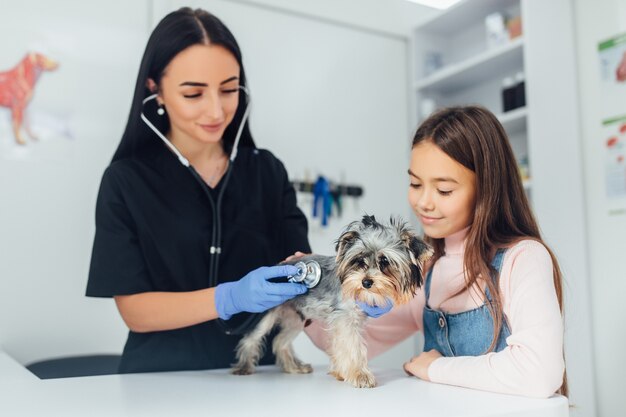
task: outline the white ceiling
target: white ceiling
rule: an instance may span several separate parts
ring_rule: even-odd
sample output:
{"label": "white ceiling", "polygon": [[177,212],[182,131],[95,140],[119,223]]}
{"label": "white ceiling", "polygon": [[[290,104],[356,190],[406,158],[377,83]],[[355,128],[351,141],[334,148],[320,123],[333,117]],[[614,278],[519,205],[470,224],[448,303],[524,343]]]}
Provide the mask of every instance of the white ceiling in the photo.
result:
{"label": "white ceiling", "polygon": [[230,0],[244,3],[257,5],[261,7],[280,10],[291,13],[311,16],[321,19],[345,24],[365,29],[384,33],[395,36],[409,37],[413,27],[434,14],[438,12],[436,9],[420,5],[404,0]]}

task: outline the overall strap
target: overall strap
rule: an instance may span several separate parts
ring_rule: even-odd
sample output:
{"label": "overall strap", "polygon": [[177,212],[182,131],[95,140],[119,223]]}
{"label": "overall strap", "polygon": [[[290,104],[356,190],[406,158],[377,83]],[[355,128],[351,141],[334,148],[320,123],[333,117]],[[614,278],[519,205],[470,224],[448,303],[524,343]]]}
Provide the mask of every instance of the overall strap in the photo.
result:
{"label": "overall strap", "polygon": [[[504,256],[506,249],[500,249],[497,250],[492,263],[491,263],[495,270],[499,273],[502,267]],[[430,292],[430,288],[432,279],[432,272],[434,268],[434,263],[429,269],[426,276],[425,284],[424,288],[425,292],[425,300],[427,306],[428,304]],[[489,300],[491,300],[491,298],[488,287],[486,289],[486,295]],[[493,276],[491,280],[495,280],[495,276]]]}
{"label": "overall strap", "polygon": [[[493,260],[492,260],[491,264],[498,274],[500,273],[502,266],[506,249],[507,248],[501,248],[497,250]],[[491,301],[491,295],[488,287],[486,287],[485,292],[487,299]],[[495,275],[491,276],[492,281],[497,284]]]}
{"label": "overall strap", "polygon": [[425,292],[425,302],[428,306],[428,302],[430,293],[430,289],[432,273],[434,267],[434,263],[429,269],[426,276],[425,284],[424,288]]}

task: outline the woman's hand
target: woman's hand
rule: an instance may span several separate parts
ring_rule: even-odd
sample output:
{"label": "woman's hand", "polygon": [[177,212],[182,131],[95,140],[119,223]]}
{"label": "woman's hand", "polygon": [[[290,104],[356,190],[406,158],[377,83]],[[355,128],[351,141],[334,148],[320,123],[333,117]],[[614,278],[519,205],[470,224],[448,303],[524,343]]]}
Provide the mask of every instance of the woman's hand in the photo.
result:
{"label": "woman's hand", "polygon": [[299,269],[291,265],[279,265],[281,266],[262,267],[252,271],[238,281],[222,283],[215,287],[215,305],[218,315],[221,319],[228,320],[232,315],[242,312],[262,312],[274,307],[298,295],[305,294],[309,290],[304,284],[291,282],[277,283],[269,281],[273,278],[295,275]]}
{"label": "woman's hand", "polygon": [[286,258],[283,262],[287,262],[300,258],[304,256],[311,255],[298,251],[293,255],[291,255]]}
{"label": "woman's hand", "polygon": [[409,375],[413,375],[421,379],[426,381],[430,381],[428,374],[428,369],[431,363],[442,356],[438,351],[433,349],[427,352],[424,352],[417,356],[412,358],[410,361],[404,364],[404,368],[405,372]]}

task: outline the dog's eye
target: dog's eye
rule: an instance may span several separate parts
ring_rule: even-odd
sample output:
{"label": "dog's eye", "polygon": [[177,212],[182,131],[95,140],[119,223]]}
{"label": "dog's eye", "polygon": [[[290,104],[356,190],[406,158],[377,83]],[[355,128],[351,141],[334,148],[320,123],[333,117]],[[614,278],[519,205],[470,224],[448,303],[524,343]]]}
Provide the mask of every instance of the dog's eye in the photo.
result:
{"label": "dog's eye", "polygon": [[365,260],[362,258],[356,258],[353,262],[354,265],[358,268],[363,269],[367,266]]}
{"label": "dog's eye", "polygon": [[385,268],[389,266],[389,262],[386,256],[381,256],[378,261],[379,267],[380,270],[384,270]]}

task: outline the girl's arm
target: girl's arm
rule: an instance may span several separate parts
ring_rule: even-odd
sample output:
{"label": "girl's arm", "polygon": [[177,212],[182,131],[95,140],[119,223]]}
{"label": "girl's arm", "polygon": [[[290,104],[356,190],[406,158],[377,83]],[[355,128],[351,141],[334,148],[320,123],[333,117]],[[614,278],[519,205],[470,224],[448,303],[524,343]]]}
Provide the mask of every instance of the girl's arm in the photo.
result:
{"label": "girl's arm", "polygon": [[553,282],[553,274],[551,257],[543,245],[534,241],[526,240],[517,244],[507,252],[501,274],[500,288],[502,292],[504,312],[509,321],[511,334],[506,341],[508,346],[502,351],[475,357],[444,357],[436,359],[428,368],[428,378],[435,382],[495,392],[545,398],[554,394],[561,387],[565,367],[563,355],[563,322]]}
{"label": "girl's arm", "polygon": [[[424,305],[424,298],[422,290],[407,304],[400,306],[395,306],[389,313],[377,318],[368,318],[366,324],[363,334],[368,350],[368,358],[372,358],[386,351],[415,333],[421,329],[422,317],[422,312]],[[330,344],[329,339],[330,335],[326,324],[315,319],[309,326],[305,327],[305,331],[315,345],[322,350],[327,352]]]}

